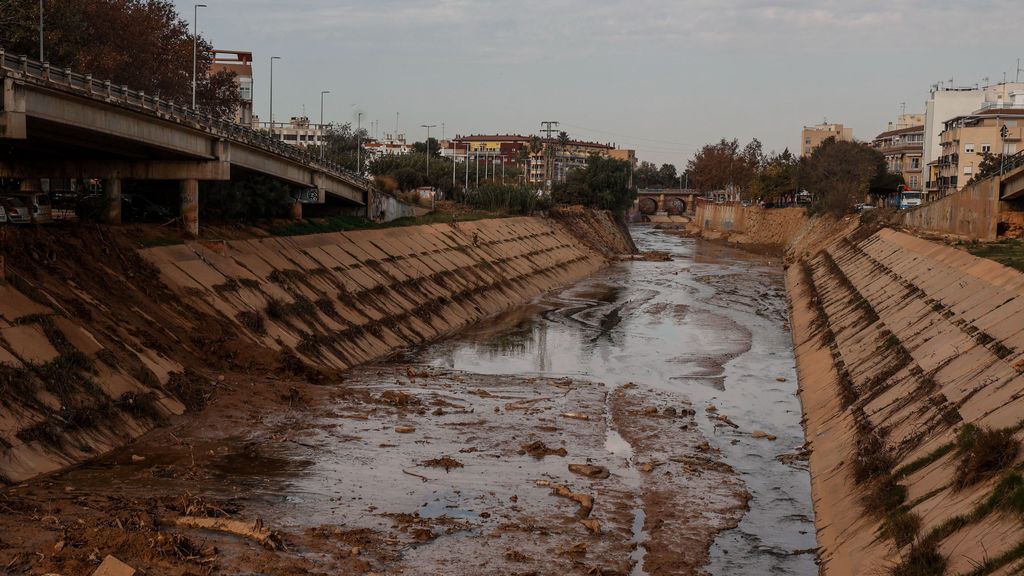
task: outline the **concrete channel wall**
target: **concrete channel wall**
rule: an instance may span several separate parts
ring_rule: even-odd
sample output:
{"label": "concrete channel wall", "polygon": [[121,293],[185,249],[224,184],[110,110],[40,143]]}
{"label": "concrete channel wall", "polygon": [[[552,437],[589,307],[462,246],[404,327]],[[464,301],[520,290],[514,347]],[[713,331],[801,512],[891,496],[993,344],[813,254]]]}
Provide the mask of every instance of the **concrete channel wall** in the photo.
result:
{"label": "concrete channel wall", "polygon": [[807,222],[804,208],[764,208],[757,206],[743,206],[735,202],[721,204],[704,200],[697,200],[693,226],[709,238],[727,236],[729,240],[741,244],[757,244],[783,247],[792,243]]}
{"label": "concrete channel wall", "polygon": [[[131,252],[129,238],[116,243],[109,232],[86,230],[50,236],[47,230],[30,231],[9,267],[8,283],[0,283],[0,482],[16,482],[82,462],[126,443],[174,415],[202,408],[218,370],[293,370],[297,379],[310,369],[345,369],[455,332],[471,324],[525,302],[546,291],[581,280],[609,261],[556,219],[529,217],[291,237],[272,237],[221,242],[198,241]],[[592,228],[613,236],[621,231],[607,214],[595,212],[584,217]],[[41,245],[48,245],[59,260],[37,265]]]}
{"label": "concrete channel wall", "polygon": [[997,226],[999,219],[999,198],[1000,182],[998,178],[991,178],[981,182],[966,186],[961,190],[950,195],[912,210],[903,213],[903,224],[908,227],[928,232],[957,235],[970,240],[992,241],[997,239]]}
{"label": "concrete channel wall", "polygon": [[[786,271],[792,306],[792,323],[810,459],[822,572],[828,576],[895,573],[936,573],[908,571],[912,550],[932,550],[947,559],[947,574],[1017,574],[1024,566],[1019,558],[980,573],[971,571],[985,560],[1001,556],[1024,543],[1024,527],[1017,516],[978,508],[992,496],[1002,474],[993,474],[963,487],[953,480],[964,464],[952,445],[964,423],[995,429],[1015,429],[1024,413],[1024,274],[961,251],[885,228],[865,238],[858,234],[842,235]],[[905,497],[880,508],[880,494],[898,495],[905,488]],[[899,564],[903,571],[889,572]]]}

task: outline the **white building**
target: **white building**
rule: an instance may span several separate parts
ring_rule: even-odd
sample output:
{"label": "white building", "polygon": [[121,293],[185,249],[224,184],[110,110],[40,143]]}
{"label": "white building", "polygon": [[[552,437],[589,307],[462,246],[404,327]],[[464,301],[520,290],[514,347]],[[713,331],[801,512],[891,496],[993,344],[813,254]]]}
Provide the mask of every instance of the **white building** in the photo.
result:
{"label": "white building", "polygon": [[413,150],[413,146],[407,142],[405,134],[391,134],[385,133],[384,138],[377,140],[368,140],[363,143],[363,148],[366,152],[369,159],[387,155],[404,155],[409,153]]}
{"label": "white building", "polygon": [[[311,124],[308,117],[292,117],[287,124],[275,121],[273,128],[273,133],[277,140],[300,147],[306,147],[312,145],[319,145],[325,138],[325,132],[331,125]],[[253,128],[268,130],[272,129],[269,122],[260,122],[259,117],[253,116]]]}

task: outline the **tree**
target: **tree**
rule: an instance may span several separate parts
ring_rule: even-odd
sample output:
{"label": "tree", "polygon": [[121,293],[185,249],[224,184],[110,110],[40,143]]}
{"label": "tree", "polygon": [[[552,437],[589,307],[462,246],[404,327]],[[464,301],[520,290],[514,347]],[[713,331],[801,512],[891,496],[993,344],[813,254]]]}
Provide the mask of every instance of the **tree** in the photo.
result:
{"label": "tree", "polygon": [[[455,192],[452,180],[452,160],[448,158],[431,158],[429,165],[430,171],[427,175],[427,156],[423,153],[412,152],[404,155],[382,155],[372,160],[367,166],[368,172],[376,177],[380,186],[384,189],[393,192],[405,192],[421,187],[432,187],[436,188],[449,197]],[[474,163],[470,163],[471,169]]]}
{"label": "tree", "polygon": [[814,195],[815,199],[813,206],[814,210],[838,215],[845,214],[856,204],[864,201],[873,184],[877,185],[888,178],[887,166],[883,154],[866,144],[846,141],[838,141],[834,138],[829,138],[816,148],[810,156],[802,159],[799,172],[801,185]]}
{"label": "tree", "polygon": [[620,214],[631,206],[636,197],[636,189],[631,187],[629,181],[630,164],[626,161],[591,155],[587,160],[585,168],[577,169],[570,172],[565,182],[556,185],[552,192],[552,198],[556,203],[567,204],[577,204],[614,211]]}
{"label": "tree", "polygon": [[687,171],[690,175],[690,186],[702,192],[707,192],[724,189],[730,186],[744,190],[748,189],[763,158],[761,143],[754,138],[742,151],[736,138],[730,141],[723,139],[719,143],[706,145],[687,163]]}
{"label": "tree", "polygon": [[[366,168],[368,163],[365,155],[360,156],[359,147],[368,140],[368,133],[366,129],[354,130],[351,123],[332,124],[325,129],[324,138],[325,157],[339,164],[350,171],[358,171],[358,165],[361,157],[362,168]],[[319,153],[319,149],[314,146],[309,148],[315,153]]]}
{"label": "tree", "polygon": [[431,137],[425,142],[415,142],[413,145],[413,150],[418,153],[423,154],[429,149],[431,157],[440,157],[440,147],[436,138]]}
{"label": "tree", "polygon": [[[45,57],[53,66],[90,74],[99,80],[105,80],[182,104],[191,102],[193,50],[192,35],[187,22],[180,17],[169,0],[46,0],[45,5]],[[212,47],[206,40],[198,38],[197,108],[222,117],[233,116],[241,101],[233,73],[211,73]],[[39,3],[34,0],[0,0],[0,46],[11,52],[38,58],[38,39]]]}
{"label": "tree", "polygon": [[751,184],[750,195],[751,199],[774,200],[783,196],[796,193],[798,185],[799,159],[789,152],[788,148],[781,153],[772,153],[762,161],[761,166]]}
{"label": "tree", "polygon": [[992,177],[1000,174],[1004,161],[1007,156],[1001,154],[989,152],[982,152],[982,158],[975,173],[967,183],[969,185]]}

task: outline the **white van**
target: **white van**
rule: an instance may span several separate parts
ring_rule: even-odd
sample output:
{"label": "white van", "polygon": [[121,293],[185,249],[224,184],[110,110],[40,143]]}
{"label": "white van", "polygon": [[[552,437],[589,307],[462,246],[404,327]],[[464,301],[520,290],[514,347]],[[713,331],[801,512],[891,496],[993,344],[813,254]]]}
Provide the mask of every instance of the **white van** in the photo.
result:
{"label": "white van", "polygon": [[11,192],[6,195],[21,200],[30,210],[31,218],[33,222],[43,224],[52,222],[52,209],[50,195],[45,192]]}

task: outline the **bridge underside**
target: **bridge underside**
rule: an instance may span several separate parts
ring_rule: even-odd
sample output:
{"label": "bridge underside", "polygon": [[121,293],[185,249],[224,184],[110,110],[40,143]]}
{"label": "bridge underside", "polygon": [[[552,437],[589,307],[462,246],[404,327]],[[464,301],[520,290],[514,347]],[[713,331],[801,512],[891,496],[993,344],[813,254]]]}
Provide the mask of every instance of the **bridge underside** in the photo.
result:
{"label": "bridge underside", "polygon": [[228,181],[234,174],[259,174],[301,189],[317,189],[315,197],[322,204],[328,195],[354,207],[367,205],[367,192],[349,181],[300,162],[248,144],[222,139],[213,134],[160,117],[28,84],[19,84],[6,77],[3,83],[3,98],[0,110],[0,177],[26,180],[30,189],[37,178],[103,179],[110,204],[109,221],[120,221],[120,193],[122,180],[175,180],[181,182],[182,216],[186,229],[193,234],[198,232],[198,182],[203,181]]}

